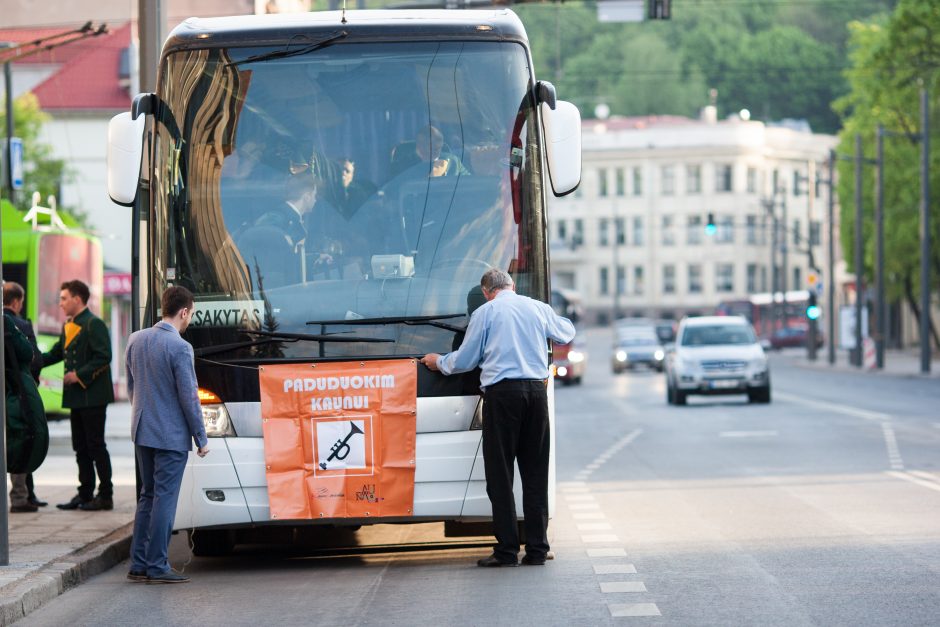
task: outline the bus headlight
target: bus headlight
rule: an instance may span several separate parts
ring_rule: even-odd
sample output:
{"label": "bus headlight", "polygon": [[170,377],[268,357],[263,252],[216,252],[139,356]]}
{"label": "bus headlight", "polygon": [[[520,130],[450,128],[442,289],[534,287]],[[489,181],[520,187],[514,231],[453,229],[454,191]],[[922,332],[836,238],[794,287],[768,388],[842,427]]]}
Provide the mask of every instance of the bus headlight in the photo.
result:
{"label": "bus headlight", "polygon": [[580,351],[575,350],[571,350],[568,354],[568,361],[571,363],[580,363],[584,361],[585,357],[584,353]]}
{"label": "bus headlight", "polygon": [[201,406],[203,423],[208,437],[223,437],[236,435],[232,423],[230,416],[224,404],[216,394],[203,388],[198,388],[198,394]]}

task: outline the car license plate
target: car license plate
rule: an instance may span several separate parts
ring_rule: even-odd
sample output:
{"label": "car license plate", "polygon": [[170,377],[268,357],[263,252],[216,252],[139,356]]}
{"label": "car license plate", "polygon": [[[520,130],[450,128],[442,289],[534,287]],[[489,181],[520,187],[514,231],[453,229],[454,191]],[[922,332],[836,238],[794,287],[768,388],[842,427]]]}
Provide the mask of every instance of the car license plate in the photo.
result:
{"label": "car license plate", "polygon": [[735,380],[716,380],[711,382],[710,386],[714,389],[727,389],[736,388],[739,386],[739,382]]}

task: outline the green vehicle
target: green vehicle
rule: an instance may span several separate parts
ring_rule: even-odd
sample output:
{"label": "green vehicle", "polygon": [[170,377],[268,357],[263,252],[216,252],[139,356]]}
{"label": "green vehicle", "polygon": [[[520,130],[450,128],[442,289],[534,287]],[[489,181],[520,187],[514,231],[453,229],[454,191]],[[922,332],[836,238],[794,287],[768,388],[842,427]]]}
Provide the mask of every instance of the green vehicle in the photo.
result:
{"label": "green vehicle", "polygon": [[[80,230],[74,220],[64,214],[39,214],[35,222],[8,202],[2,200],[2,248],[4,280],[16,282],[23,286],[26,296],[21,316],[32,320],[40,350],[48,351],[58,339],[65,317],[58,305],[61,282],[78,278],[89,286],[91,294],[89,306],[93,311],[100,312],[103,293],[103,262],[100,242],[97,237]],[[62,409],[62,363],[42,369],[39,388],[47,415],[51,419],[64,417],[68,412]]]}

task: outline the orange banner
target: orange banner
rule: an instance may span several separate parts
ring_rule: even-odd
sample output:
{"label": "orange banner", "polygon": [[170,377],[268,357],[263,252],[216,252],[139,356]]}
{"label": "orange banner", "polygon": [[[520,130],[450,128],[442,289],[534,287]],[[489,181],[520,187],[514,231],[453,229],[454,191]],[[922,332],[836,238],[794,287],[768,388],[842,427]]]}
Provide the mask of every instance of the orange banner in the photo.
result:
{"label": "orange banner", "polygon": [[271,519],[292,519],[411,516],[413,512],[415,462],[417,372],[415,359],[332,363],[270,365],[262,367],[259,372],[266,472]]}

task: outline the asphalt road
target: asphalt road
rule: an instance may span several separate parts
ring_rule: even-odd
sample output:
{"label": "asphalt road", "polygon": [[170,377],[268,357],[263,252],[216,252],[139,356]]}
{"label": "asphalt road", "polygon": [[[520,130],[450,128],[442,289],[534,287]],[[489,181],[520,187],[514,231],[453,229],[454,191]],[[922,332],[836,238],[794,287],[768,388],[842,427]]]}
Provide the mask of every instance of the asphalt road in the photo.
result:
{"label": "asphalt road", "polygon": [[[248,546],[225,558],[194,558],[184,566],[193,583],[177,586],[150,586],[125,582],[126,563],[61,596],[23,621],[23,625],[239,625],[246,624],[387,625],[588,625],[624,623],[686,625],[937,625],[940,615],[940,388],[936,380],[891,378],[806,370],[779,356],[772,361],[773,404],[749,405],[744,397],[692,398],[688,407],[667,407],[663,377],[649,371],[611,375],[607,334],[587,332],[590,364],[583,386],[557,389],[558,506],[551,527],[556,559],[544,567],[480,570],[473,562],[488,553],[486,539],[444,540],[440,525],[380,526],[322,542],[335,548]],[[190,559],[183,536],[177,536],[171,550],[176,566]]]}

